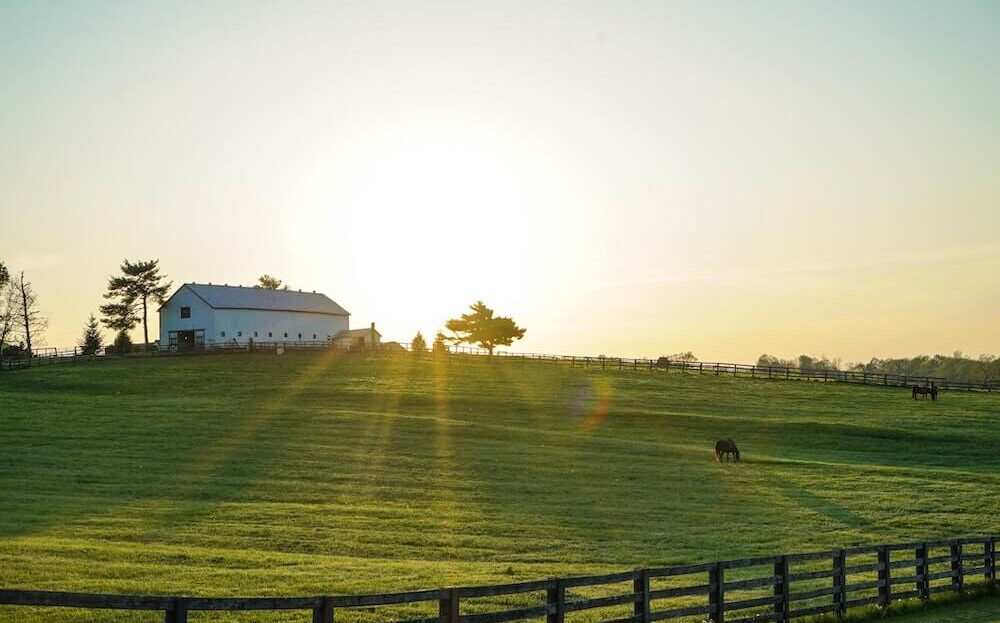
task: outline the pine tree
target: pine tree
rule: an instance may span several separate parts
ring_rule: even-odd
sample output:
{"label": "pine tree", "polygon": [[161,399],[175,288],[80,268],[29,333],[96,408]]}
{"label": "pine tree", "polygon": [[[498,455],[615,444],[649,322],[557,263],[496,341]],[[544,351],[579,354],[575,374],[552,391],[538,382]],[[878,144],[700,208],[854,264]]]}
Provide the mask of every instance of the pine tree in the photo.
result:
{"label": "pine tree", "polygon": [[126,259],[121,266],[122,275],[113,277],[109,280],[108,291],[104,296],[116,302],[101,307],[105,325],[118,331],[132,329],[135,325],[134,320],[129,327],[129,317],[137,318],[140,309],[144,335],[144,344],[148,347],[148,304],[151,299],[155,303],[163,303],[172,282],[164,282],[165,277],[159,274],[159,260],[138,261],[133,263]]}
{"label": "pine tree", "polygon": [[471,307],[471,313],[463,314],[460,318],[448,320],[445,327],[454,333],[453,341],[475,344],[482,348],[487,349],[491,356],[497,346],[508,346],[525,335],[525,329],[517,326],[510,317],[494,316],[494,311],[486,306],[482,301],[477,301]]}
{"label": "pine tree", "polygon": [[420,331],[418,331],[412,340],[411,345],[411,352],[417,354],[421,354],[425,352],[427,348],[427,345],[425,339]]}
{"label": "pine tree", "polygon": [[114,350],[119,354],[127,354],[131,352],[132,348],[132,342],[128,333],[127,330],[120,330],[116,336],[114,343]]}
{"label": "pine tree", "polygon": [[449,352],[446,337],[442,332],[438,331],[432,346],[432,353],[435,355],[447,355]]}
{"label": "pine tree", "polygon": [[101,335],[98,322],[95,316],[91,314],[86,325],[82,338],[78,344],[81,349],[81,354],[93,356],[99,353],[103,346],[103,339]]}
{"label": "pine tree", "polygon": [[268,274],[264,274],[258,278],[258,285],[254,287],[265,289],[274,290],[287,290],[290,288],[286,285],[284,285],[281,279],[274,277]]}

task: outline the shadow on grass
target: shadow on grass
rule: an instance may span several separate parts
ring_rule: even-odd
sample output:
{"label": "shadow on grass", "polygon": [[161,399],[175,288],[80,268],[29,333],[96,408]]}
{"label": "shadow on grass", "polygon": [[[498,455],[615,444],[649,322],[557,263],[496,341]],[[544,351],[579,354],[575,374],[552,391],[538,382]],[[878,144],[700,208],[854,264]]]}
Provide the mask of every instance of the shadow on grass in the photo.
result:
{"label": "shadow on grass", "polygon": [[983,583],[969,587],[962,593],[942,593],[932,596],[929,600],[911,599],[893,602],[886,611],[874,605],[851,611],[839,619],[834,615],[825,615],[800,619],[806,623],[862,623],[887,619],[904,623],[994,623],[1000,620],[1000,593],[995,586],[989,587]]}

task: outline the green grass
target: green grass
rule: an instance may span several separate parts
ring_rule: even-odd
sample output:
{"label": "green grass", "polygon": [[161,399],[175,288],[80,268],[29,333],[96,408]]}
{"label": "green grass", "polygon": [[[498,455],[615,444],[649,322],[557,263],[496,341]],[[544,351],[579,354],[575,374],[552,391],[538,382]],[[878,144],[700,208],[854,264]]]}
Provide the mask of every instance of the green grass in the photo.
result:
{"label": "green grass", "polygon": [[[232,356],[151,359],[56,366],[0,374],[0,587],[101,592],[267,595],[363,593],[497,582],[908,540],[1000,532],[1000,395],[945,392],[939,402],[913,401],[903,389],[656,373],[606,372],[515,362],[448,363],[353,356]],[[711,449],[719,436],[737,439],[745,458],[741,464],[715,464]],[[59,620],[159,621],[155,616],[96,618],[72,611]],[[302,615],[219,620],[306,621]],[[18,621],[53,620],[23,612]]]}

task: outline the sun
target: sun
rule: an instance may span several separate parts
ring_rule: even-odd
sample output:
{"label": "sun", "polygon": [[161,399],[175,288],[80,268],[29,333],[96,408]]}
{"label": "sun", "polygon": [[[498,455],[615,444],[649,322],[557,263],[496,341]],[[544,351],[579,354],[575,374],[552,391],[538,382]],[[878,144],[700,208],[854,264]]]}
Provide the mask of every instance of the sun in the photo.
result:
{"label": "sun", "polygon": [[351,264],[340,276],[374,297],[378,289],[390,288],[396,296],[406,300],[433,298],[436,302],[456,294],[463,300],[481,296],[496,300],[524,299],[542,294],[552,278],[561,278],[557,267],[571,257],[573,247],[586,233],[587,213],[580,189],[556,154],[528,138],[479,124],[450,121],[426,121],[384,128],[337,147],[309,177],[297,207],[303,221],[313,224],[308,230],[292,232],[297,244],[315,250],[309,261],[321,256],[326,266]]}

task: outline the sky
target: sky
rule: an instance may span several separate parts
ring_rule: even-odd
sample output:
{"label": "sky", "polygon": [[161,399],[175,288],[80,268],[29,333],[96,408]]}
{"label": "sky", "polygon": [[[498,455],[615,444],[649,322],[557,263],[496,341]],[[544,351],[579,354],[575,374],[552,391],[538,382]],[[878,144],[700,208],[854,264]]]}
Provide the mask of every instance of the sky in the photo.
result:
{"label": "sky", "polygon": [[121,260],[158,258],[172,281],[252,285],[262,272],[279,276],[294,288],[322,291],[352,312],[352,327],[375,322],[387,339],[408,341],[418,329],[428,337],[478,298],[528,329],[515,351],[650,357],[691,349],[702,360],[750,362],[760,355],[824,354],[850,361],[941,352],[1000,353],[1000,124],[1000,3],[944,1],[370,2],[142,2],[0,2],[0,260],[32,281],[50,325],[44,339],[49,346],[73,346]]}

